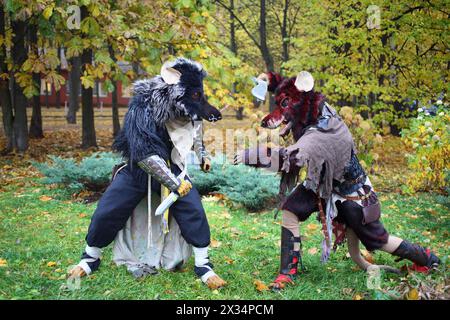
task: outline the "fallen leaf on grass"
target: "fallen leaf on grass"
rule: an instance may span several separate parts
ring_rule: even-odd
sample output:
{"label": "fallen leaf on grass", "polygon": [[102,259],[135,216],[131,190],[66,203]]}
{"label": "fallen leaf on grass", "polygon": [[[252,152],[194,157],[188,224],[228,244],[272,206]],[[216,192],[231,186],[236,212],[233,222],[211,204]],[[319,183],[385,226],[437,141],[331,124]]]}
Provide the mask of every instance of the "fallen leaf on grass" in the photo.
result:
{"label": "fallen leaf on grass", "polygon": [[216,248],[220,247],[221,243],[220,241],[215,240],[211,240],[211,246],[212,248]]}
{"label": "fallen leaf on grass", "polygon": [[268,286],[263,283],[263,282],[259,280],[256,280],[253,282],[257,291],[261,292],[269,290]]}
{"label": "fallen leaf on grass", "polygon": [[84,213],[80,213],[78,216],[81,218],[83,218],[87,216],[88,215]]}
{"label": "fallen leaf on grass", "polygon": [[48,267],[52,267],[56,266],[56,262],[51,261],[47,263],[47,265]]}
{"label": "fallen leaf on grass", "polygon": [[215,193],[213,196],[213,199],[214,197],[216,201],[218,200],[222,200],[226,199],[226,196],[223,194],[219,193]]}
{"label": "fallen leaf on grass", "polygon": [[353,296],[353,300],[361,300],[364,298],[359,294],[355,294],[357,295]]}
{"label": "fallen leaf on grass", "polygon": [[255,240],[261,239],[266,237],[267,235],[268,237],[268,233],[264,232],[259,233],[258,235],[250,237],[250,239]]}
{"label": "fallen leaf on grass", "polygon": [[226,219],[231,219],[231,215],[227,212],[223,212],[222,214],[221,212],[221,217],[225,218]]}
{"label": "fallen leaf on grass", "polygon": [[227,264],[233,264],[234,262],[235,261],[227,256],[226,257],[225,255],[224,260]]}
{"label": "fallen leaf on grass", "polygon": [[0,267],[7,267],[7,260],[3,259],[0,259]]}
{"label": "fallen leaf on grass", "polygon": [[415,288],[411,288],[407,294],[406,297],[407,300],[419,300],[419,293],[417,289]]}
{"label": "fallen leaf on grass", "polygon": [[54,198],[44,195],[39,198],[39,199],[44,202],[46,202],[51,200]]}
{"label": "fallen leaf on grass", "polygon": [[318,249],[314,247],[309,249],[308,248],[308,253],[312,255],[313,255],[317,254],[318,250]]}

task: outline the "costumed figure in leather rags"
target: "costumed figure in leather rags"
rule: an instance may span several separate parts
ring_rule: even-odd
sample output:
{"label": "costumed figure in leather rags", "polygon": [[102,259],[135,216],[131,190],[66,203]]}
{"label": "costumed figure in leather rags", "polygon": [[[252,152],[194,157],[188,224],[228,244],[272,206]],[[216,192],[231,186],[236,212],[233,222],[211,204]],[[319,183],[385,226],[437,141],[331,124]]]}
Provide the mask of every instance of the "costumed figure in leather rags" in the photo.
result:
{"label": "costumed figure in leather rags", "polygon": [[[259,145],[255,148],[243,150],[236,155],[235,162],[258,167],[270,168],[281,173],[280,194],[280,207],[282,212],[280,272],[271,286],[275,289],[282,289],[287,283],[292,283],[298,272],[299,265],[303,268],[301,261],[301,240],[299,230],[299,222],[304,222],[313,212],[319,212],[318,217],[321,223],[324,236],[321,260],[326,262],[332,249],[347,239],[349,252],[353,261],[365,271],[372,266],[360,253],[359,242],[361,241],[368,251],[381,250],[392,254],[401,259],[408,259],[414,263],[413,268],[420,271],[426,271],[439,264],[440,260],[428,249],[389,234],[380,220],[380,205],[369,178],[359,163],[352,136],[348,128],[336,112],[326,101],[325,96],[314,90],[314,79],[310,73],[302,70],[297,77],[285,78],[273,72],[261,74],[257,79],[267,81],[269,91],[275,94],[276,109],[262,120],[262,127],[274,129],[284,125],[279,134],[284,137],[292,132],[295,143],[285,148],[271,145]],[[301,168],[306,168],[306,178],[300,182],[299,175]],[[377,266],[388,271],[398,272],[397,269],[387,266]],[[332,235],[336,237],[332,245]]]}
{"label": "costumed figure in leather rags", "polygon": [[[195,273],[210,288],[218,288],[227,284],[213,270],[213,266],[208,256],[208,247],[210,243],[210,229],[199,193],[192,185],[186,171],[187,165],[186,160],[193,147],[203,171],[208,171],[210,167],[210,160],[203,144],[201,123],[202,119],[212,122],[222,119],[221,112],[208,103],[204,95],[203,80],[207,74],[199,63],[183,58],[179,58],[174,61],[166,62],[161,69],[161,74],[150,79],[141,80],[134,83],[134,93],[124,120],[124,126],[114,142],[113,149],[121,153],[127,162],[115,168],[112,182],[102,196],[92,217],[86,238],[87,245],[78,265],[72,269],[69,276],[74,277],[88,275],[99,268],[102,249],[114,241],[113,256],[117,265],[126,265],[136,278],[155,273],[159,267],[172,270],[180,268],[188,259],[193,252],[195,260]],[[168,199],[170,203],[161,211],[161,207]]]}

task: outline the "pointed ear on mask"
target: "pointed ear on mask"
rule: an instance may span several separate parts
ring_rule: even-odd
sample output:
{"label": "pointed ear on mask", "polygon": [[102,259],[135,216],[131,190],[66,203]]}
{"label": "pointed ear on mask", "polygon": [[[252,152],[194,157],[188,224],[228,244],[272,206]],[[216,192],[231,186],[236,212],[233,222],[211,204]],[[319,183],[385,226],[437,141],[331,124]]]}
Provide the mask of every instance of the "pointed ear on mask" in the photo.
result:
{"label": "pointed ear on mask", "polygon": [[180,80],[181,76],[181,72],[169,66],[170,62],[165,62],[161,68],[161,70],[160,74],[165,83],[172,85],[173,84],[177,84]]}
{"label": "pointed ear on mask", "polygon": [[297,76],[297,77],[294,84],[296,88],[300,91],[308,92],[312,90],[314,86],[314,79],[312,75],[309,72],[305,71],[301,71]]}

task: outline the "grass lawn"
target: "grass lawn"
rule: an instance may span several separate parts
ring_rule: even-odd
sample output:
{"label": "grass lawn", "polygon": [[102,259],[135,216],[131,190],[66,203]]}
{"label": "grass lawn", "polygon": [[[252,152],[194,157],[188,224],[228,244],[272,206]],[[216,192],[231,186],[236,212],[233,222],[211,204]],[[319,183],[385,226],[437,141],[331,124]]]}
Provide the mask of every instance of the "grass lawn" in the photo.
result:
{"label": "grass lawn", "polygon": [[[80,290],[67,290],[65,275],[68,267],[78,262],[79,255],[84,246],[84,239],[95,204],[86,205],[64,199],[58,194],[58,190],[39,185],[36,178],[23,178],[19,183],[2,186],[0,196],[0,298],[5,299],[345,299],[374,298],[374,292],[366,287],[366,274],[356,268],[346,255],[345,247],[339,247],[325,266],[320,263],[320,242],[322,238],[319,223],[312,217],[300,227],[304,239],[304,261],[307,271],[300,276],[295,285],[277,294],[269,290],[257,291],[254,283],[256,279],[268,285],[277,274],[280,231],[280,217],[274,221],[274,212],[250,213],[240,210],[232,210],[213,198],[205,198],[204,203],[212,230],[212,249],[210,254],[218,272],[229,283],[227,287],[211,292],[193,274],[193,258],[189,262],[184,272],[174,272],[161,271],[158,275],[136,280],[122,267],[115,266],[111,259],[111,248],[106,248],[100,270],[91,276],[82,280]],[[412,197],[382,194],[381,198],[384,211],[383,220],[388,230],[399,236],[431,246],[441,258],[448,256],[450,221],[450,214],[447,208],[435,202],[432,195],[422,194]],[[414,287],[422,282],[440,285],[448,282],[445,257],[442,269],[429,276],[414,273],[414,278],[387,274],[382,274],[381,288],[394,291],[406,281]],[[396,263],[390,255],[383,253],[374,253],[374,259],[378,263],[400,266],[406,262]]]}

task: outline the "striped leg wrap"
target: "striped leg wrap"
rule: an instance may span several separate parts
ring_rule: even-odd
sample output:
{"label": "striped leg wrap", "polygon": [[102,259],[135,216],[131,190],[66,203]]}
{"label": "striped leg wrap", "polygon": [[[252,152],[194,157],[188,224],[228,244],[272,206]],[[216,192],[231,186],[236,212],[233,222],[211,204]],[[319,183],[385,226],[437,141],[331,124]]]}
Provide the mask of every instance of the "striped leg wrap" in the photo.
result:
{"label": "striped leg wrap", "polygon": [[206,283],[207,280],[212,276],[216,275],[216,274],[213,270],[213,264],[209,262],[201,266],[196,266],[194,267],[194,271],[198,277],[202,280],[202,282]]}
{"label": "striped leg wrap", "polygon": [[213,270],[213,265],[209,260],[208,251],[208,247],[201,248],[193,247],[194,256],[195,260],[195,266],[194,271],[198,277],[199,277],[205,284],[208,279],[216,274]]}
{"label": "striped leg wrap", "polygon": [[87,275],[88,275],[97,270],[99,267],[101,261],[100,259],[101,255],[101,251],[99,248],[86,246],[85,251],[82,255],[81,260],[78,265],[80,267],[85,271]]}

